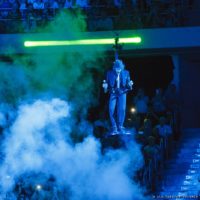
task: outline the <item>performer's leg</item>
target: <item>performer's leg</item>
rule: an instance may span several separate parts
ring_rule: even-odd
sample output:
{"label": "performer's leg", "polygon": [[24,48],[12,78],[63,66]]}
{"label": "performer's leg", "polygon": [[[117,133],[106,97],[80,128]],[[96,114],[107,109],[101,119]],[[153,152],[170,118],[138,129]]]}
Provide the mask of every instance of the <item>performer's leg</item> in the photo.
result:
{"label": "performer's leg", "polygon": [[126,106],[126,94],[121,94],[118,98],[117,112],[118,124],[118,125],[119,130],[122,126],[123,127],[124,122],[125,118]]}
{"label": "performer's leg", "polygon": [[117,131],[117,127],[116,122],[114,116],[116,104],[117,98],[115,94],[111,94],[110,96],[109,103],[109,113],[111,124],[111,125],[114,131],[116,129]]}

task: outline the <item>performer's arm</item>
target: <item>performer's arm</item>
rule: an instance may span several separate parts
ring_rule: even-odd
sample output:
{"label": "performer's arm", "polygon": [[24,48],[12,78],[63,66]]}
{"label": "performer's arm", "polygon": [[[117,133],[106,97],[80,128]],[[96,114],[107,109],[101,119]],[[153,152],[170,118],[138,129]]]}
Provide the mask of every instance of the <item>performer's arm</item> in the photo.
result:
{"label": "performer's arm", "polygon": [[102,86],[104,90],[104,93],[107,93],[108,89],[108,84],[105,79],[104,81],[103,79],[103,83]]}
{"label": "performer's arm", "polygon": [[127,71],[128,75],[127,73],[127,87],[132,90],[133,84],[134,84],[132,80],[130,79],[130,75],[129,71]]}
{"label": "performer's arm", "polygon": [[108,72],[106,75],[106,81],[104,78],[102,86],[104,90],[104,93],[107,93],[108,91],[108,81],[107,83],[108,77]]}

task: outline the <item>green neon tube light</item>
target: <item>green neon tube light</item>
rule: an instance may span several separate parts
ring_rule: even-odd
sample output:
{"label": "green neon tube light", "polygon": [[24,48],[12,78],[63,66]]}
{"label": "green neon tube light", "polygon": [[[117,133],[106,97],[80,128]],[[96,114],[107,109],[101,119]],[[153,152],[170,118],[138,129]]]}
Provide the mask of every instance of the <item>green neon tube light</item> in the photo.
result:
{"label": "green neon tube light", "polygon": [[[92,39],[78,40],[74,40],[56,41],[25,41],[24,44],[25,47],[32,47],[49,46],[64,46],[81,45],[101,45],[114,44],[115,42],[115,38],[109,38],[105,39]],[[119,38],[119,43],[129,44],[134,43],[136,44],[141,43],[142,40],[141,37],[133,37],[131,38]]]}

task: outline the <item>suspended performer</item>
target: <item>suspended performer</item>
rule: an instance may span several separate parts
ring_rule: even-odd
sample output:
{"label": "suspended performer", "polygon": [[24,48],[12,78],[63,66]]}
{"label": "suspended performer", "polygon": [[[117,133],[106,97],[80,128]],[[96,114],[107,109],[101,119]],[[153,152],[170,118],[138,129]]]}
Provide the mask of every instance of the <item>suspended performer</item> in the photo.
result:
{"label": "suspended performer", "polygon": [[111,70],[107,71],[106,78],[103,82],[102,88],[103,87],[105,93],[109,92],[109,114],[111,125],[111,134],[114,135],[120,133],[125,133],[125,129],[123,126],[125,118],[126,106],[126,95],[128,91],[132,90],[133,82],[134,81],[130,80],[130,75],[129,71],[124,69],[125,67],[124,63],[120,59],[116,59]]}

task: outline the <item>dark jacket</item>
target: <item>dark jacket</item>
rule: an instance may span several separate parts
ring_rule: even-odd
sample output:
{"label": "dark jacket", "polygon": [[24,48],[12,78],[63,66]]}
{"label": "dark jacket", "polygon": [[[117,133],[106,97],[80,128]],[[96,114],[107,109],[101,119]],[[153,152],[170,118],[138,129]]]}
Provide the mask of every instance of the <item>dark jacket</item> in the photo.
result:
{"label": "dark jacket", "polygon": [[[106,80],[108,84],[108,89],[111,93],[112,92],[116,89],[116,85],[117,73],[113,70],[109,70],[107,73]],[[120,89],[123,90],[130,89],[130,86],[129,88],[128,84],[130,80],[130,75],[129,71],[125,70],[122,70],[120,73]]]}

